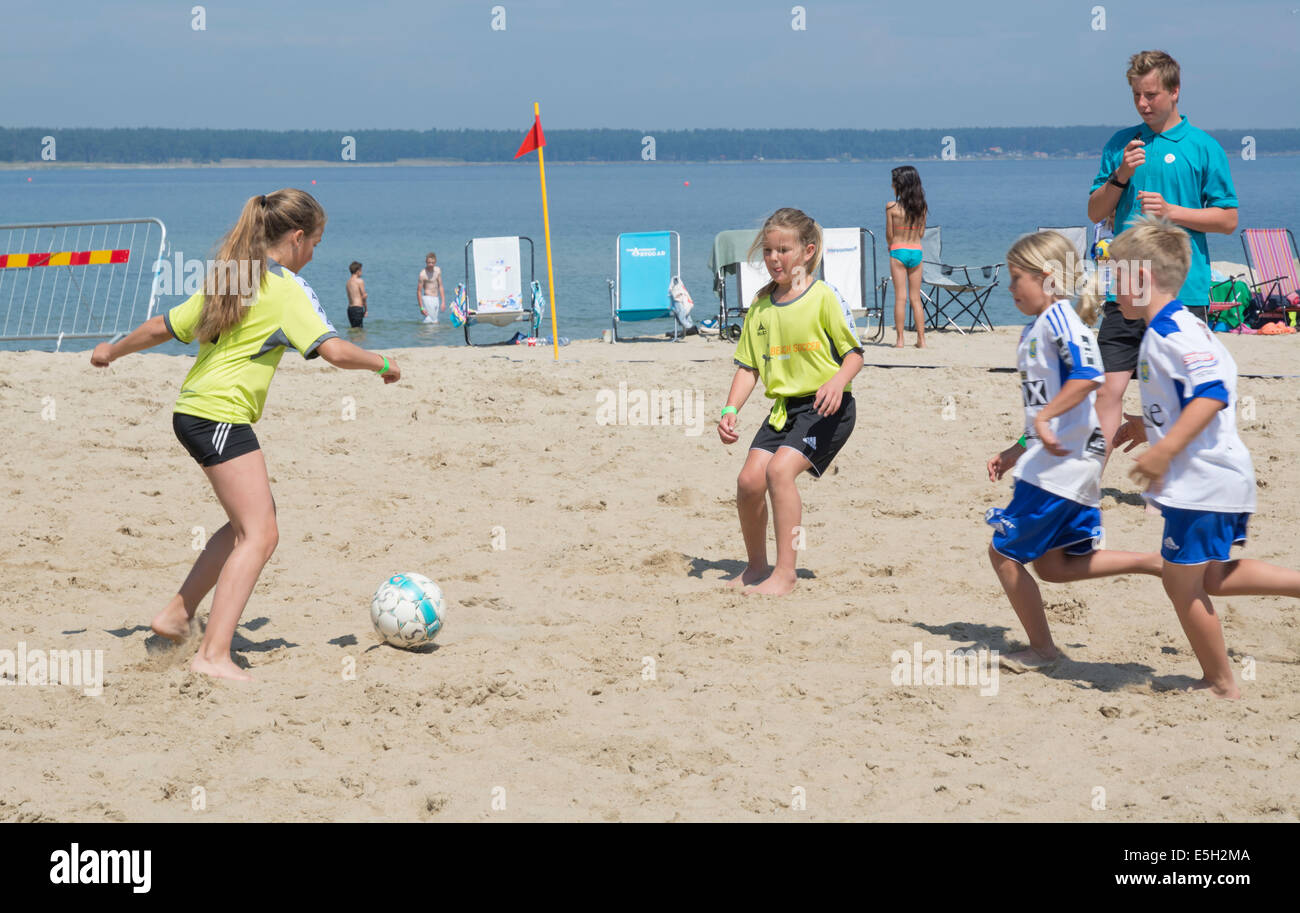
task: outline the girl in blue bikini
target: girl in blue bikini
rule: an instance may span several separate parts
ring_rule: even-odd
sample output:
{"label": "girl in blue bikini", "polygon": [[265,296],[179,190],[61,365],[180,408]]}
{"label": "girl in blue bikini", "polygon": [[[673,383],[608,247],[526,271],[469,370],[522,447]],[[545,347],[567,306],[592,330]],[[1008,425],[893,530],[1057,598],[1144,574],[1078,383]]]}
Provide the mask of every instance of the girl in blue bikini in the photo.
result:
{"label": "girl in blue bikini", "polygon": [[905,302],[910,298],[914,321],[917,331],[917,347],[925,347],[925,317],[921,302],[922,242],[926,222],[927,206],[918,172],[911,166],[901,166],[893,169],[891,175],[893,189],[897,199],[886,204],[886,237],[890,252],[890,268],[895,297],[894,324],[897,335],[896,348],[904,347]]}

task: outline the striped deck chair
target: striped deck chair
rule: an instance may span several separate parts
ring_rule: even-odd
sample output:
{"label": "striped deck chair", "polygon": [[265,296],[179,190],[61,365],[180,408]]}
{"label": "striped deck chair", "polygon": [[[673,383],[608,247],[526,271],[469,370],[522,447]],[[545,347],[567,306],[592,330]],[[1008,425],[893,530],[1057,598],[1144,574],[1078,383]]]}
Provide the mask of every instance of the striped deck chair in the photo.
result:
{"label": "striped deck chair", "polygon": [[[1250,289],[1267,302],[1275,296],[1284,298],[1300,291],[1300,257],[1294,236],[1288,228],[1246,229],[1240,232],[1251,276]],[[1261,308],[1261,317],[1285,320],[1288,312],[1294,313],[1300,310],[1292,304],[1281,307]]]}

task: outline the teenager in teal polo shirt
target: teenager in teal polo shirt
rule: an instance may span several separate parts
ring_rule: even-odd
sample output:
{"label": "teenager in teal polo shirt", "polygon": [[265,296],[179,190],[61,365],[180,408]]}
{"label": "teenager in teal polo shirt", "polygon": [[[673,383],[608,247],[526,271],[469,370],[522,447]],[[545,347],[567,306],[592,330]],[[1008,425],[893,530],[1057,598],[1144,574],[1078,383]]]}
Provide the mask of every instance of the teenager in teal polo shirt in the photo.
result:
{"label": "teenager in teal polo shirt", "polygon": [[[1187,231],[1192,247],[1192,263],[1178,297],[1185,305],[1204,305],[1209,299],[1210,271],[1206,232],[1231,233],[1237,229],[1237,199],[1225,151],[1211,136],[1191,124],[1179,112],[1180,70],[1176,61],[1163,51],[1151,50],[1132,55],[1127,76],[1142,124],[1116,133],[1106,144],[1088,202],[1088,218],[1095,223],[1114,216],[1114,232],[1117,236],[1142,215],[1166,218]],[[1126,321],[1114,300],[1106,303],[1097,337],[1106,377],[1096,399],[1099,424],[1109,447],[1121,423],[1123,394],[1135,368],[1144,327],[1141,321]]]}

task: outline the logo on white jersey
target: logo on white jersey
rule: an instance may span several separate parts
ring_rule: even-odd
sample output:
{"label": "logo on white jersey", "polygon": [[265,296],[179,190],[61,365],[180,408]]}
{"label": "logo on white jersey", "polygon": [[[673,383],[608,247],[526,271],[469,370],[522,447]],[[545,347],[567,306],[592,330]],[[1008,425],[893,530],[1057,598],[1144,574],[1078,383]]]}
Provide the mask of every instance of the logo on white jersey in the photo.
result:
{"label": "logo on white jersey", "polygon": [[1026,407],[1045,406],[1048,402],[1045,380],[1024,380],[1022,384],[1022,390],[1023,402]]}
{"label": "logo on white jersey", "polygon": [[1150,379],[1150,371],[1149,364],[1146,360],[1142,360],[1139,364],[1139,377],[1142,382],[1148,382]]}
{"label": "logo on white jersey", "polygon": [[1028,352],[1030,358],[1036,357],[1037,353],[1037,339],[1033,337],[1030,341]]}
{"label": "logo on white jersey", "polygon": [[1106,449],[1105,437],[1099,429],[1094,429],[1091,434],[1085,447],[1086,451],[1095,454],[1104,456]]}
{"label": "logo on white jersey", "polygon": [[1196,352],[1183,355],[1182,360],[1189,373],[1206,372],[1212,372],[1218,363],[1217,356],[1212,352]]}

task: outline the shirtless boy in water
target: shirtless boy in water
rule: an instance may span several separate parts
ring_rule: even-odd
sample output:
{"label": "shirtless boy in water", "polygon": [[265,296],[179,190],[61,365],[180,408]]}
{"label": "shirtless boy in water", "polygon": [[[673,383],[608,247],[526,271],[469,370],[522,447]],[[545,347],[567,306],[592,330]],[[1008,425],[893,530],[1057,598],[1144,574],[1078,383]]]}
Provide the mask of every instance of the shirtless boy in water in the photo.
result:
{"label": "shirtless boy in water", "polygon": [[437,258],[435,253],[431,252],[426,255],[426,267],[420,271],[417,283],[417,304],[426,323],[437,323],[442,302],[445,297],[440,268],[436,264]]}
{"label": "shirtless boy in water", "polygon": [[368,297],[362,277],[362,263],[353,260],[349,268],[351,275],[346,284],[346,290],[348,303],[347,314],[351,328],[361,328],[368,309],[367,304]]}

